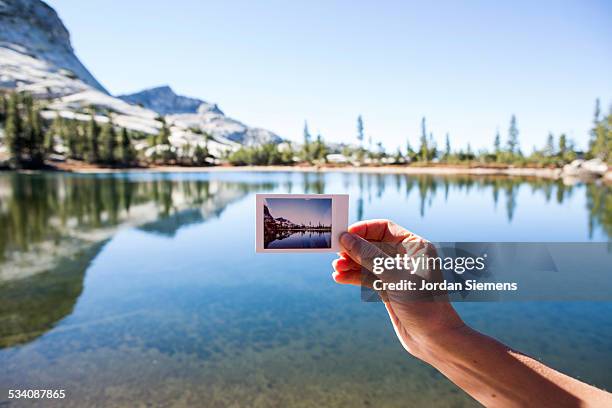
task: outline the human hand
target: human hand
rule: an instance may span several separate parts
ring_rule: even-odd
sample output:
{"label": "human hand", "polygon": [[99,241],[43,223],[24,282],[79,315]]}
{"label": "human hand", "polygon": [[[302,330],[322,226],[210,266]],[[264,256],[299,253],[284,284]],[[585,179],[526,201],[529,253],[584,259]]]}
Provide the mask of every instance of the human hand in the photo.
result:
{"label": "human hand", "polygon": [[[538,361],[512,349],[501,343],[466,326],[449,302],[446,294],[440,291],[419,290],[415,292],[398,290],[390,286],[388,290],[377,290],[385,305],[398,338],[406,350],[416,357],[430,364],[485,406],[512,407],[536,406],[540,407],[577,406],[612,406],[612,394],[589,385],[556,371]],[[341,284],[365,285],[372,287],[375,280],[387,283],[395,283],[404,280],[417,283],[428,282],[438,282],[442,279],[440,271],[427,269],[410,271],[383,268],[381,273],[374,274],[373,262],[375,258],[393,257],[398,254],[416,257],[423,255],[435,256],[435,248],[425,240],[388,220],[367,220],[352,225],[339,239],[344,250],[333,263],[335,281]]]}
{"label": "human hand", "polygon": [[[424,254],[435,255],[435,248],[424,239],[388,220],[368,220],[352,224],[341,237],[340,242],[344,250],[332,264],[334,268],[333,278],[337,283],[371,287],[373,280],[380,280],[388,283],[412,280],[419,288],[422,280],[430,282],[439,281],[441,276],[439,271],[422,269],[414,273],[404,270],[386,270],[380,274],[373,274],[372,260],[376,257],[393,257],[398,254],[414,257]],[[391,290],[379,290],[397,336],[401,343],[408,352],[426,361],[434,343],[455,331],[466,326],[449,302],[445,294],[439,292],[425,291],[410,292]]]}

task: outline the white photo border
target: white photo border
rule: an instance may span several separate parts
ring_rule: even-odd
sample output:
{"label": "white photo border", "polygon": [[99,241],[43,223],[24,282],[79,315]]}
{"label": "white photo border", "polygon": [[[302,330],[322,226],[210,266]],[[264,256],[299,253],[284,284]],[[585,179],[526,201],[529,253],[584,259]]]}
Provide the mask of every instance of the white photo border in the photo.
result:
{"label": "white photo border", "polygon": [[[313,252],[317,253],[326,252],[336,252],[340,251],[339,236],[348,229],[348,218],[349,194],[256,194],[256,218],[256,229],[255,250],[259,253],[304,253]],[[264,200],[268,198],[305,199],[332,199],[332,217],[331,248],[305,248],[283,249],[264,249],[263,208]]]}

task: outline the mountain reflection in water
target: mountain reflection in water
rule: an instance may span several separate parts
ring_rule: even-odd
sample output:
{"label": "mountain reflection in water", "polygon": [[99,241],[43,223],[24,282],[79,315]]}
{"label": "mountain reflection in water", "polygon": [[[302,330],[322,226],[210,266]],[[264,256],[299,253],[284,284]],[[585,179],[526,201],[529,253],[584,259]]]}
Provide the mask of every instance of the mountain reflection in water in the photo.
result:
{"label": "mountain reflection in water", "polygon": [[266,184],[249,184],[202,181],[184,181],[179,183],[169,180],[154,180],[142,183],[132,181],[124,177],[75,177],[64,175],[12,175],[0,175],[0,194],[3,203],[0,209],[0,327],[0,348],[30,341],[54,326],[56,322],[70,313],[82,291],[85,271],[104,244],[122,227],[136,227],[146,232],[172,236],[178,229],[186,225],[203,222],[212,217],[218,217],[227,205],[254,190],[264,188]]}

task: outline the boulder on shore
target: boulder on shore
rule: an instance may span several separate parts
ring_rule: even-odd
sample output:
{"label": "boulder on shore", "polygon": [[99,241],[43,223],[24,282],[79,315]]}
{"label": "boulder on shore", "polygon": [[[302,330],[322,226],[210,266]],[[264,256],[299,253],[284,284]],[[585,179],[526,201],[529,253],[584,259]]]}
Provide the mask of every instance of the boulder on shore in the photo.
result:
{"label": "boulder on shore", "polygon": [[599,158],[595,158],[590,160],[577,159],[568,164],[563,167],[563,176],[584,177],[601,177],[605,175],[608,170],[608,165]]}

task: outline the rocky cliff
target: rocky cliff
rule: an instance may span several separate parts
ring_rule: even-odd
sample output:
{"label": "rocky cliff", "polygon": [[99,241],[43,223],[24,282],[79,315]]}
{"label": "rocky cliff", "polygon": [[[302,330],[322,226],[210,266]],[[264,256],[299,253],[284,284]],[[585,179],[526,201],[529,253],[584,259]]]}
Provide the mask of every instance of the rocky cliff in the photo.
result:
{"label": "rocky cliff", "polygon": [[[217,106],[199,99],[176,95],[169,86],[153,88],[133,94],[117,97],[111,96],[77,58],[71,45],[69,33],[56,12],[41,0],[0,0],[0,90],[5,89],[31,92],[35,97],[50,100],[43,117],[53,119],[58,113],[68,119],[89,120],[88,107],[94,107],[98,113],[95,117],[96,121],[106,122],[108,112],[112,112],[114,122],[119,126],[149,134],[156,134],[161,126],[159,115],[165,116],[171,131],[170,143],[179,148],[187,143],[191,146],[204,143],[204,132],[212,136],[208,143],[209,151],[214,155],[222,155],[225,151],[238,148],[242,144],[255,144],[269,142],[281,142],[281,138],[268,130],[250,127],[237,120],[227,117]],[[143,143],[140,148],[146,147]]]}
{"label": "rocky cliff", "polygon": [[210,104],[200,99],[177,95],[168,85],[148,89],[132,94],[120,95],[119,98],[129,103],[139,105],[163,115],[171,114],[196,113],[201,110],[218,114],[223,115],[223,112],[218,108],[216,104]]}
{"label": "rocky cliff", "polygon": [[161,86],[126,95],[119,96],[122,100],[154,111],[162,115],[168,115],[168,121],[177,126],[189,129],[197,129],[222,140],[226,140],[245,145],[254,145],[266,143],[279,143],[283,140],[277,135],[265,129],[250,127],[235,119],[226,116],[217,105],[195,98],[178,95],[168,86]]}
{"label": "rocky cliff", "polygon": [[75,55],[70,40],[69,32],[53,9],[40,0],[0,0],[0,87],[29,87],[31,91],[40,93],[47,88],[46,93],[61,94],[81,88],[72,82],[77,79],[102,92],[107,93],[104,88],[83,65]]}

